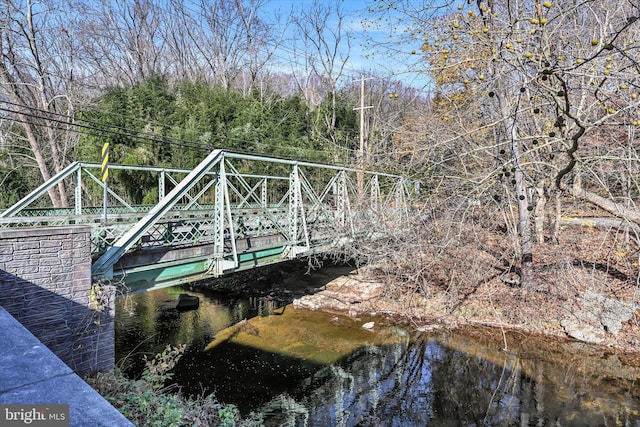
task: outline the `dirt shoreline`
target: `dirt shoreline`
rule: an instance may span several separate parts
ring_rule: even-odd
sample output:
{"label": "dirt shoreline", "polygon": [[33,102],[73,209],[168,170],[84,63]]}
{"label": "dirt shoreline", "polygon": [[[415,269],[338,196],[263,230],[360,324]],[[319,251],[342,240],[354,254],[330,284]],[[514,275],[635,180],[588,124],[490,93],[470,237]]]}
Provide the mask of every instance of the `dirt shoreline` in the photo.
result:
{"label": "dirt shoreline", "polygon": [[629,354],[640,359],[640,311],[636,306],[620,303],[623,298],[597,294],[592,290],[597,288],[580,277],[569,280],[561,275],[541,275],[540,285],[530,290],[510,286],[498,278],[486,281],[467,294],[458,294],[433,288],[427,296],[414,291],[398,292],[402,287],[393,280],[380,279],[373,267],[359,268],[331,264],[319,269],[310,269],[305,262],[293,261],[262,269],[258,275],[255,271],[237,273],[219,281],[212,287],[241,295],[268,295],[284,304],[292,303],[294,307],[327,312],[361,319],[382,318],[389,323],[408,326],[418,331],[427,331],[473,327],[486,327],[501,331],[515,331],[596,345],[609,350]]}
{"label": "dirt shoreline", "polygon": [[[619,329],[615,334],[592,322],[584,321],[574,331],[568,331],[567,318],[578,318],[575,307],[580,307],[579,301],[565,301],[565,305],[557,307],[558,301],[545,301],[536,293],[529,295],[521,290],[515,290],[501,283],[488,283],[485,290],[467,298],[459,305],[451,307],[445,296],[436,294],[426,298],[414,294],[400,297],[387,295],[388,286],[381,281],[370,279],[362,272],[354,272],[348,275],[337,277],[317,292],[294,299],[293,307],[322,311],[354,317],[381,317],[392,323],[408,325],[420,331],[478,326],[548,336],[568,341],[572,340],[596,345],[622,353],[631,353],[640,357],[640,313],[634,309],[631,318],[621,323]],[[523,311],[515,316],[504,315],[509,311]],[[492,299],[491,294],[501,297]]]}

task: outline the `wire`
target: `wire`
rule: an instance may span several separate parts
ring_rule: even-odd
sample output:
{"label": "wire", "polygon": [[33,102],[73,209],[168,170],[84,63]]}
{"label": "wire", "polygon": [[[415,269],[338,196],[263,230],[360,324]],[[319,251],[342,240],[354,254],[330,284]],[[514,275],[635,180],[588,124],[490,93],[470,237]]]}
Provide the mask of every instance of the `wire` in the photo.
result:
{"label": "wire", "polygon": [[[139,140],[150,142],[160,142],[175,146],[209,152],[212,148],[193,144],[187,141],[174,138],[168,139],[154,137],[155,134],[146,133],[144,132],[140,135],[128,129],[118,126],[114,127],[123,131],[102,127],[85,125],[77,123],[60,120],[32,113],[0,107],[0,111],[17,114],[44,121],[44,123],[17,118],[13,118],[14,121],[41,127],[54,127],[46,122],[52,122],[56,124],[62,124],[67,128],[66,130],[85,135],[94,136],[90,131],[98,131],[109,134],[130,137]],[[312,153],[317,155],[318,150],[308,149],[300,147],[272,144],[255,141],[250,141],[235,139],[236,142],[243,142],[254,145],[260,145],[271,148],[291,151],[295,151],[299,154],[303,152]],[[33,110],[43,112],[49,115],[56,115],[67,118],[72,119],[72,117],[64,114],[50,112],[6,101],[0,101],[1,102],[20,107],[29,108]],[[225,148],[225,150],[242,154],[256,154],[250,151],[245,150]],[[270,153],[270,157],[292,160],[291,158],[277,156]],[[221,136],[221,139],[234,140],[226,136]]]}
{"label": "wire", "polygon": [[[0,111],[26,116],[31,118],[38,119],[63,125],[67,127],[71,126],[77,128],[83,129],[83,132],[76,129],[67,129],[79,133],[94,136],[89,130],[102,132],[120,136],[128,137],[140,140],[145,140],[151,142],[160,142],[178,145],[188,148],[203,149],[207,148],[190,144],[189,141],[179,140],[173,140],[155,136],[158,134],[153,134],[142,132],[142,135],[134,133],[130,130],[119,127],[114,127],[117,129],[122,129],[126,131],[115,130],[108,127],[91,126],[74,122],[70,122],[45,116],[18,110],[14,110],[9,108],[0,107]],[[43,123],[39,123],[32,121],[25,120],[17,118],[12,119],[18,122],[46,127],[54,127]],[[70,117],[59,113],[54,113],[30,107],[22,106],[23,107],[46,113],[48,115],[56,115],[66,117]],[[19,106],[20,105],[3,101],[0,102],[7,103]]]}

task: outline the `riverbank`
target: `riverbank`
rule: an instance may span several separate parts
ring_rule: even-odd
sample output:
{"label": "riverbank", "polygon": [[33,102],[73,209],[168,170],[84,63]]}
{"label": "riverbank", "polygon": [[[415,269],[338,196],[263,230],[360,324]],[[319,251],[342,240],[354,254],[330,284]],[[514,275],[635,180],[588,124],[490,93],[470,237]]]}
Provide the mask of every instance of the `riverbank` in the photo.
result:
{"label": "riverbank", "polygon": [[348,315],[352,317],[365,316],[381,316],[393,322],[408,324],[419,330],[448,329],[470,326],[486,326],[500,329],[517,330],[594,344],[624,352],[636,353],[640,358],[640,313],[637,307],[592,291],[575,289],[571,290],[576,298],[570,299],[565,296],[571,292],[565,287],[561,295],[549,289],[538,290],[534,292],[512,287],[500,279],[491,280],[477,287],[474,293],[456,299],[456,304],[452,303],[452,297],[445,292],[422,295],[416,292],[400,295],[390,291],[393,287],[380,278],[375,278],[375,268],[365,268],[334,279],[318,292],[295,299],[293,303],[295,307]]}
{"label": "riverbank", "polygon": [[[489,418],[500,424],[570,424],[578,418],[584,425],[615,424],[616,419],[628,423],[636,419],[639,409],[637,386],[640,367],[608,349],[580,343],[488,327],[444,328],[423,333],[410,326],[397,325],[397,313],[376,311],[375,296],[385,288],[368,283],[360,287],[359,299],[345,299],[346,287],[332,289],[335,284],[353,277],[343,266],[331,266],[305,274],[304,264],[284,274],[295,262],[257,271],[244,282],[234,275],[234,284],[247,286],[223,291],[186,287],[168,288],[131,296],[128,303],[134,315],[120,309],[116,325],[122,364],[131,362],[134,353],[155,354],[166,344],[187,346],[172,370],[172,382],[163,386],[182,396],[205,396],[213,392],[214,402],[236,405],[243,418],[252,414],[266,425],[336,425],[392,425],[452,424],[487,424]],[[323,310],[298,309],[280,303],[280,295],[300,301],[313,294],[351,306],[368,306],[368,310],[345,312],[351,316],[334,315]],[[198,309],[178,312],[175,308],[180,295],[187,291],[201,300]],[[115,402],[139,401],[144,397],[135,373],[129,391]],[[154,402],[179,403],[179,398],[160,395]],[[171,405],[163,404],[149,411],[161,417]],[[183,419],[193,424],[192,411],[182,409]],[[281,276],[282,280],[267,283],[257,278]],[[392,321],[379,318],[387,314]],[[134,408],[149,408],[141,403]]]}

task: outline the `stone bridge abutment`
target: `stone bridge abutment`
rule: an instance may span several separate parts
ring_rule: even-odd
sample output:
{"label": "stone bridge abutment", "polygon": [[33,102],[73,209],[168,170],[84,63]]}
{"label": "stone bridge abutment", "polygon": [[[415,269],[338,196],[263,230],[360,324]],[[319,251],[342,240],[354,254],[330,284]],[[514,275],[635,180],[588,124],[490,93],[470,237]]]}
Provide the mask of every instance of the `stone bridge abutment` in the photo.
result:
{"label": "stone bridge abutment", "polygon": [[93,288],[91,277],[91,227],[82,225],[35,228],[10,228],[0,229],[0,305],[73,370],[81,376],[99,371],[109,370],[114,367],[114,308],[115,290],[109,287]]}

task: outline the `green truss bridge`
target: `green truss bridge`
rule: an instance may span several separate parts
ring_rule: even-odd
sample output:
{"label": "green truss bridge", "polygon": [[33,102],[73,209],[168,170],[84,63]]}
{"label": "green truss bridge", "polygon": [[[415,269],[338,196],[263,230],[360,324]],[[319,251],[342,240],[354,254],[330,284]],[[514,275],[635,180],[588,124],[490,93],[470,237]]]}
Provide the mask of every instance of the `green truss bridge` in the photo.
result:
{"label": "green truss bridge", "polygon": [[[406,215],[408,193],[403,178],[397,175],[352,169],[346,167],[214,150],[194,170],[141,166],[109,165],[110,177],[106,184],[100,180],[101,164],[75,162],[8,209],[0,212],[0,227],[23,227],[84,224],[92,226],[92,277],[94,282],[107,281],[123,286],[130,293],[220,276],[233,272],[325,252],[347,242],[370,236],[371,222]],[[72,206],[65,208],[49,208],[48,191],[62,183],[74,195]],[[127,193],[124,188],[140,190],[135,197]],[[142,204],[131,201],[142,199],[150,202]]]}

